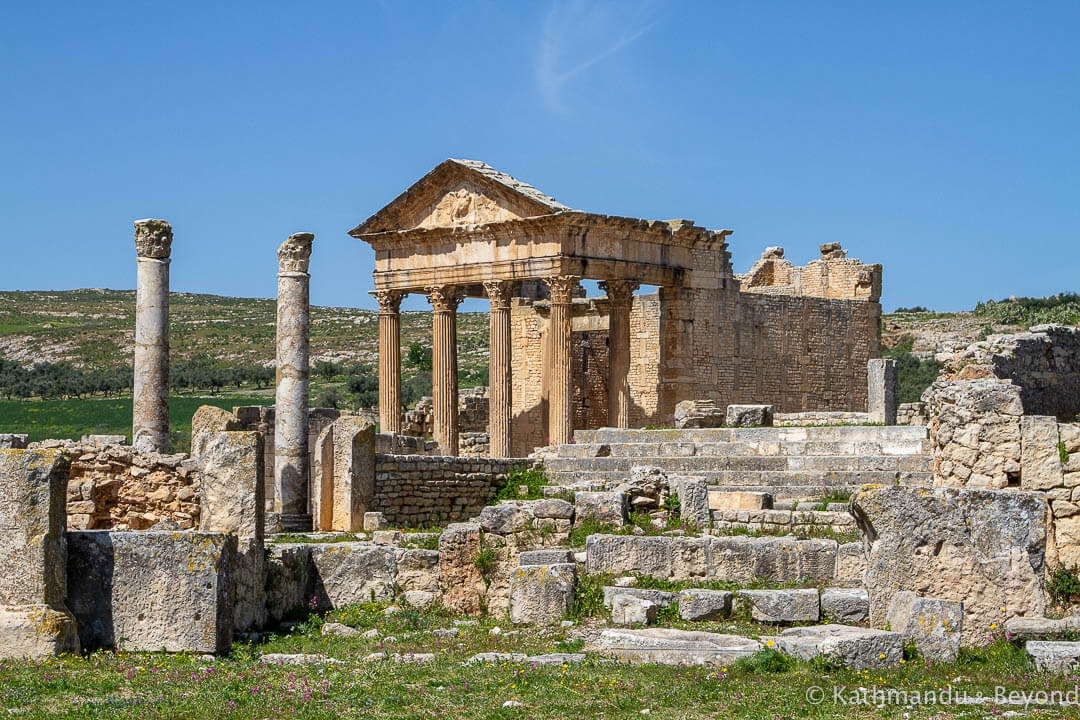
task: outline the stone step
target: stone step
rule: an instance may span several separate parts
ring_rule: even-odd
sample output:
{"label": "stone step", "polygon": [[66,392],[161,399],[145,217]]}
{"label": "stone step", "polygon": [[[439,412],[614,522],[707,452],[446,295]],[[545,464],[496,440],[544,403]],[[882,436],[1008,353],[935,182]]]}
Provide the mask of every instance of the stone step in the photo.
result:
{"label": "stone step", "polygon": [[901,443],[925,440],[929,436],[925,426],[829,426],[823,427],[714,428],[696,429],[666,429],[658,430],[605,428],[575,431],[574,440],[575,444],[592,443],[616,444],[621,443],[658,443],[681,442],[707,443],[742,442],[857,442]]}
{"label": "stone step", "polygon": [[799,456],[734,456],[707,456],[671,457],[643,456],[572,458],[552,458],[545,461],[545,467],[549,472],[572,471],[629,471],[632,467],[641,465],[655,467],[670,473],[696,474],[705,471],[786,471],[819,472],[887,471],[894,472],[931,472],[933,459],[925,455],[871,455],[863,456],[841,455]]}
{"label": "stone step", "polygon": [[749,443],[745,442],[715,443],[672,442],[666,443],[591,443],[560,445],[555,447],[555,455],[560,458],[627,457],[676,457],[699,456],[717,457],[736,456],[824,456],[855,455],[902,456],[927,454],[930,450],[927,440],[883,443],[877,442],[777,442]]}
{"label": "stone step", "polygon": [[[819,472],[726,470],[694,472],[694,476],[703,478],[708,485],[737,490],[772,493],[775,499],[782,499],[823,496],[836,489],[855,489],[865,484],[920,486],[933,486],[933,472],[855,471]],[[549,472],[552,482],[561,485],[569,485],[579,482],[619,484],[628,478],[628,472],[620,470],[603,471],[572,470]]]}

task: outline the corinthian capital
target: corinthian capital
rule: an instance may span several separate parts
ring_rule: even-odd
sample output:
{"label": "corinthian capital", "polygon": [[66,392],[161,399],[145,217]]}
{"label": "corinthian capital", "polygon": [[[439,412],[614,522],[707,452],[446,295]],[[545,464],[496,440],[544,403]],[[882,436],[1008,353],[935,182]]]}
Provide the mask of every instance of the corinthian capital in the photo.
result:
{"label": "corinthian capital", "polygon": [[447,285],[443,286],[432,286],[426,288],[427,297],[435,312],[451,312],[455,311],[462,298],[458,287],[454,285]]}
{"label": "corinthian capital", "polygon": [[629,305],[632,301],[633,292],[640,287],[640,283],[623,280],[610,280],[599,283],[599,288],[605,291],[612,306],[624,306]]}
{"label": "corinthian capital", "polygon": [[504,309],[509,308],[512,290],[511,283],[507,281],[488,281],[483,283],[484,287],[489,299],[491,309]]}
{"label": "corinthian capital", "polygon": [[380,314],[398,314],[403,293],[397,290],[382,290],[373,292],[378,302]]}
{"label": "corinthian capital", "polygon": [[578,276],[570,275],[564,275],[544,278],[549,288],[552,303],[568,304],[572,302],[574,292],[580,279]]}
{"label": "corinthian capital", "polygon": [[311,254],[314,234],[306,232],[292,234],[278,249],[279,272],[286,272],[307,273]]}
{"label": "corinthian capital", "polygon": [[158,219],[144,219],[134,221],[136,250],[139,257],[159,259],[169,258],[173,236],[171,225],[167,221]]}

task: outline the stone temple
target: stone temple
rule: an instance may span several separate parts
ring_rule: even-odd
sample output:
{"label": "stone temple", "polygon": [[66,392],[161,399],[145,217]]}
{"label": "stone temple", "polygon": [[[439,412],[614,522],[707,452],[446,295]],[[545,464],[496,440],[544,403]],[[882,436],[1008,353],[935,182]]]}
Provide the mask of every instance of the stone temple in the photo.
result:
{"label": "stone temple", "polygon": [[[371,245],[377,255],[374,279],[380,310],[380,421],[383,431],[400,431],[399,303],[409,293],[427,294],[433,309],[434,435],[445,455],[458,453],[455,312],[462,297],[488,298],[490,305],[490,443],[493,457],[523,457],[540,446],[570,442],[573,430],[670,424],[680,401],[703,400],[718,404],[765,403],[782,412],[867,410],[867,361],[879,356],[882,268],[848,258],[838,243],[821,246],[821,258],[799,268],[784,258],[783,248],[769,247],[746,275],[734,275],[727,246],[731,230],[706,230],[687,220],[652,221],[573,210],[534,188],[477,161],[449,159],[349,233]],[[599,281],[604,297],[585,298],[582,280]],[[647,286],[657,289],[650,294],[634,294]]]}
{"label": "stone temple", "polygon": [[[768,645],[791,656],[862,669],[899,666],[911,644],[922,658],[949,663],[961,649],[1002,639],[1023,644],[1037,670],[1070,671],[1079,663],[1077,597],[1060,598],[1051,579],[1080,567],[1080,328],[1047,324],[1016,335],[993,335],[945,358],[944,370],[917,403],[897,406],[897,363],[880,358],[881,267],[850,259],[836,242],[821,247],[821,257],[800,268],[770,247],[744,276],[731,271],[727,230],[704,230],[685,220],[651,221],[579,212],[482,163],[448,159],[350,233],[375,248],[380,368],[379,428],[365,415],[309,407],[310,257],[318,248],[311,233],[295,233],[279,246],[275,407],[198,408],[189,453],[168,453],[169,266],[173,228],[159,218],[137,221],[136,395],[132,435],[29,442],[26,434],[0,434],[0,658],[37,658],[98,648],[227,654],[238,634],[249,639],[293,616],[375,602],[548,625],[558,633],[581,588],[603,585],[603,607],[582,635],[587,651],[632,662],[727,665]],[[424,293],[432,304],[434,399],[405,413],[401,405],[400,302],[407,293]],[[465,296],[490,300],[490,389],[457,397],[456,312]],[[675,611],[686,624],[751,617],[759,629],[747,636],[656,627]],[[519,659],[538,664],[584,661],[579,653]],[[677,584],[679,593],[636,587],[649,578]],[[603,297],[585,298],[586,281],[597,281]],[[392,660],[384,650],[359,662]],[[485,444],[468,436],[486,428]]]}

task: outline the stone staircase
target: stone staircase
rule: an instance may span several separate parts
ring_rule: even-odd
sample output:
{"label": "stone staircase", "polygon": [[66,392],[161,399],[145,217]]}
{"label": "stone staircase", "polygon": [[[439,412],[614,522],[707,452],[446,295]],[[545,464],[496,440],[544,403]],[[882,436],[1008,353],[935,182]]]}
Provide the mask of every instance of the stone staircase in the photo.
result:
{"label": "stone staircase", "polygon": [[703,477],[713,490],[770,492],[777,501],[822,497],[835,490],[852,490],[863,484],[933,485],[933,474],[926,427],[917,426],[830,426],[822,427],[717,428],[678,430],[626,430],[606,428],[575,432],[575,443],[547,448],[543,462],[553,482],[559,485],[590,484],[616,484],[626,479],[633,465],[655,466],[671,474]]}

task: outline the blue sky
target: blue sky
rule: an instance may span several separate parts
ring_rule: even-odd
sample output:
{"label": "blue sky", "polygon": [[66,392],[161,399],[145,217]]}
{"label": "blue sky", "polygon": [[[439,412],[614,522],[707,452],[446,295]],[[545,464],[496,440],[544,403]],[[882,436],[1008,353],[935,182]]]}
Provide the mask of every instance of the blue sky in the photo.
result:
{"label": "blue sky", "polygon": [[[980,299],[1080,290],[1080,3],[473,2],[291,3],[287,2],[0,3],[0,151],[0,289],[132,288],[135,280],[132,219],[161,216],[174,224],[173,289],[266,298],[275,294],[275,247],[295,230],[316,233],[311,300],[318,304],[370,307],[372,252],[345,233],[446,157],[479,158],[582,210],[651,218],[686,217],[710,228],[730,228],[735,270],[744,272],[766,246],[782,245],[797,263],[813,259],[822,242],[841,241],[854,257],[885,264],[884,307],[919,304],[938,309],[967,309]],[[406,307],[427,307],[419,296]]]}

